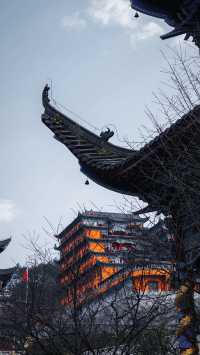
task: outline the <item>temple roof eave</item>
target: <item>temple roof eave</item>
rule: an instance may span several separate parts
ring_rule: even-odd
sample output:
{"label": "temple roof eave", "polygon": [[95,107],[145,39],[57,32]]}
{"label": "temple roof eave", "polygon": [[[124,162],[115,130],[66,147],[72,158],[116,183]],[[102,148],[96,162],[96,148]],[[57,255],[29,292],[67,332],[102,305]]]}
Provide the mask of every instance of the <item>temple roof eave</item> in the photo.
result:
{"label": "temple roof eave", "polygon": [[118,169],[125,160],[130,156],[132,157],[138,154],[137,152],[126,148],[117,146],[109,142],[105,141],[100,137],[75,122],[67,116],[60,112],[50,104],[48,96],[48,87],[46,86],[43,92],[43,103],[45,110],[44,114],[42,116],[43,123],[51,130],[52,130],[58,140],[66,146],[77,158],[82,169],[86,175],[89,174],[91,178],[95,180],[94,173],[96,170],[98,176],[100,171],[109,171]]}
{"label": "temple roof eave", "polygon": [[16,271],[16,267],[11,267],[13,268],[1,269],[0,270],[0,278],[11,274]]}
{"label": "temple roof eave", "polygon": [[0,240],[0,253],[1,253],[6,249],[9,244],[11,240],[11,238],[8,238],[4,240]]}
{"label": "temple roof eave", "polygon": [[[149,208],[155,210],[165,213],[169,205],[169,200],[171,204],[176,193],[174,184],[169,184],[167,179],[170,179],[166,173],[166,166],[171,165],[173,170],[173,164],[183,150],[183,145],[187,147],[192,153],[191,140],[191,133],[193,138],[193,145],[199,146],[200,141],[197,128],[194,135],[194,128],[199,124],[200,106],[197,106],[148,143],[143,146],[139,151],[133,151],[115,146],[107,142],[102,141],[101,137],[97,136],[93,133],[74,122],[50,105],[48,97],[48,88],[46,87],[43,93],[43,100],[45,111],[42,120],[56,135],[60,135],[60,140],[77,158],[81,167],[81,171],[87,176],[98,184],[113,191],[139,197],[140,199],[149,204]],[[76,150],[76,145],[77,141],[82,146],[82,150]],[[63,125],[67,132],[63,135],[61,134]]]}
{"label": "temple roof eave", "polygon": [[0,280],[2,283],[2,287],[5,287],[10,280],[13,274],[16,270],[16,267],[11,267],[13,268],[4,269],[0,269]]}
{"label": "temple roof eave", "polygon": [[186,39],[188,39],[192,34],[194,42],[196,38],[196,29],[198,25],[199,13],[200,5],[199,0],[177,0],[172,2],[162,1],[147,1],[141,0],[139,1],[131,0],[131,7],[135,10],[154,17],[161,18],[170,26],[174,27],[174,29],[168,33],[161,36],[161,39],[165,39],[170,38],[184,34],[186,34]]}
{"label": "temple roof eave", "polygon": [[[112,153],[116,153],[116,154],[121,156],[132,155],[135,153],[133,150],[122,147],[117,146],[113,144],[102,140],[100,136],[98,136],[89,130],[74,121],[70,118],[59,111],[54,107],[50,104],[50,101],[48,97],[48,90],[50,89],[46,85],[43,91],[43,105],[45,109],[45,111],[43,115],[42,116],[42,120],[48,127],[49,125],[52,127],[49,129],[54,130],[52,129],[56,127],[51,126],[52,123],[53,125],[52,115],[58,115],[57,118],[59,117],[62,122],[63,123],[67,124],[67,128],[71,129],[72,130],[74,134],[73,139],[77,139],[77,135],[80,139],[82,135],[88,139],[88,143],[92,143],[96,145],[101,148],[106,149]],[[45,100],[44,96],[46,96]],[[53,131],[55,134],[57,133]]]}
{"label": "temple roof eave", "polygon": [[122,186],[122,185],[119,181],[118,185],[115,179],[116,174],[115,174],[120,167],[120,166],[115,167],[115,170],[111,168],[104,171],[102,171],[98,169],[93,169],[85,163],[80,162],[79,160],[80,170],[80,171],[90,179],[99,185],[105,188],[121,194],[124,193],[122,194],[138,197],[138,193],[136,190],[135,193],[126,186]]}
{"label": "temple roof eave", "polygon": [[[45,110],[44,114],[42,116],[42,120],[45,125],[54,132],[57,138],[61,131],[62,133],[59,139],[78,159],[82,172],[91,179],[97,183],[116,192],[132,195],[134,194],[132,189],[130,190],[125,181],[123,189],[121,178],[118,184],[118,180],[113,178],[120,173],[122,166],[129,157],[133,157],[136,161],[137,152],[132,150],[116,146],[108,142],[105,142],[98,136],[76,123],[68,117],[60,112],[51,105],[48,96],[48,86],[46,86],[43,91],[43,103]],[[105,158],[103,161],[98,159],[98,157],[94,159],[88,151],[84,154],[84,148],[85,144],[90,146],[91,154],[94,150],[101,157]],[[75,140],[84,147],[82,152],[76,150]],[[68,133],[64,134],[62,127],[64,126]],[[114,158],[113,162],[109,159],[112,154]],[[135,195],[136,196],[140,195],[136,188]],[[69,139],[71,134],[73,138],[73,142]]]}

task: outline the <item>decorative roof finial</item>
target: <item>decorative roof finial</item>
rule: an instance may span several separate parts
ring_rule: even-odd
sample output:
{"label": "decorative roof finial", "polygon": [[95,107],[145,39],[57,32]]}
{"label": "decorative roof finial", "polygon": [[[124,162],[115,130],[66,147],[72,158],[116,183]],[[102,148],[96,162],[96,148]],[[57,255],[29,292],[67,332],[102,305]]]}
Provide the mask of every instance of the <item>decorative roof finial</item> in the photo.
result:
{"label": "decorative roof finial", "polygon": [[49,84],[46,84],[43,90],[42,97],[42,101],[44,108],[47,106],[50,101],[49,96],[48,98],[48,93],[50,89],[51,88],[47,85]]}
{"label": "decorative roof finial", "polygon": [[111,131],[107,126],[107,130],[106,131],[102,131],[100,134],[101,139],[105,142],[106,142],[114,135],[114,131]]}

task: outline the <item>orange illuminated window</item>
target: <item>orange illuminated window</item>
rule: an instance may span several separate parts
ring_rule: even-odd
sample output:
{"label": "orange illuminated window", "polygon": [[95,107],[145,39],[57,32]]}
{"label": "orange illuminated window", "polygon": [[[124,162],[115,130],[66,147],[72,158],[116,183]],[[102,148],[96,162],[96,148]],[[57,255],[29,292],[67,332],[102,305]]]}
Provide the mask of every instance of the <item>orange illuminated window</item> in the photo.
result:
{"label": "orange illuminated window", "polygon": [[86,230],[86,236],[90,238],[97,239],[101,238],[101,231],[97,230]]}

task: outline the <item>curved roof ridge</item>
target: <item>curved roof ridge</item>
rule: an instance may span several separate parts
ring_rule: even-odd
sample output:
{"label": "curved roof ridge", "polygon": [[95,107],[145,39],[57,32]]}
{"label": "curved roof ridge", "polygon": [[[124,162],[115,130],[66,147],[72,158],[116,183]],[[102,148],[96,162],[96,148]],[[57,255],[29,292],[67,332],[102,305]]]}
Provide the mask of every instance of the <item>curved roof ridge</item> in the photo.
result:
{"label": "curved roof ridge", "polygon": [[11,238],[7,238],[7,239],[0,240],[0,253],[4,251],[7,247],[9,244],[11,240]]}
{"label": "curved roof ridge", "polygon": [[[59,124],[59,118],[65,120],[64,122],[68,124],[69,128],[70,128],[74,131],[75,129],[77,135],[81,136],[82,132],[85,136],[87,138],[93,143],[97,144],[99,146],[109,150],[118,154],[119,155],[132,155],[135,151],[124,147],[122,147],[118,146],[103,140],[102,138],[94,133],[73,120],[66,115],[62,113],[50,104],[50,100],[48,96],[48,92],[50,88],[46,85],[43,90],[42,97],[43,107],[44,105],[45,110],[44,114],[42,116],[42,120],[54,133],[56,132],[52,129],[56,127],[51,127],[49,126],[50,122],[48,122],[48,119],[54,114],[59,116],[55,117],[54,118],[56,124],[56,117],[58,120],[57,124],[58,122]],[[57,132],[58,136],[55,134],[56,136],[55,138],[59,140],[64,144],[65,144],[63,140],[64,138],[65,137],[61,136],[61,132]],[[64,136],[64,132],[62,132],[63,134]]]}
{"label": "curved roof ridge", "polygon": [[[76,123],[68,117],[62,114],[51,105],[48,96],[48,85],[43,90],[43,104],[45,108],[45,112],[42,116],[42,120],[45,125],[54,132],[56,138],[66,146],[78,159],[82,172],[92,180],[98,184],[108,189],[121,193],[129,195],[136,196],[148,204],[146,212],[153,210],[168,214],[169,202],[173,205],[175,204],[174,199],[176,189],[180,194],[177,184],[172,183],[171,176],[168,171],[168,165],[174,174],[180,178],[180,174],[184,181],[188,180],[188,175],[184,171],[185,160],[190,153],[192,157],[197,152],[200,140],[199,136],[200,126],[200,105],[196,106],[157,136],[146,144],[138,151],[134,151],[116,146],[103,140],[103,139]],[[177,174],[175,162],[181,160],[181,171]],[[182,154],[186,149],[188,154],[183,157]],[[193,171],[189,171],[191,176]]]}

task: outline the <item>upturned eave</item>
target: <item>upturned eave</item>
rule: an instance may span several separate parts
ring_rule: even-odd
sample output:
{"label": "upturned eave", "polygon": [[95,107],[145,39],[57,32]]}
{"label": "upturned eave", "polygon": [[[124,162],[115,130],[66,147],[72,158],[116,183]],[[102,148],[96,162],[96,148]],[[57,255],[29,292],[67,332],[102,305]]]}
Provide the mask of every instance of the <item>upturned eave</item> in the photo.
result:
{"label": "upturned eave", "polygon": [[[98,136],[83,127],[53,107],[50,103],[48,96],[48,87],[46,86],[43,92],[43,103],[45,110],[42,116],[42,120],[45,125],[54,132],[59,141],[63,143],[77,158],[83,173],[98,184],[108,189],[124,194],[136,196],[149,204],[148,210],[156,210],[167,215],[169,206],[177,204],[177,196],[182,193],[177,182],[181,180],[191,189],[189,185],[193,183],[191,170],[185,172],[184,168],[187,163],[188,156],[191,158],[194,154],[198,154],[198,149],[200,142],[200,106],[197,106],[186,114],[144,146],[140,150],[135,151],[119,147],[103,140]],[[188,173],[191,174],[191,179],[189,179]]]}

